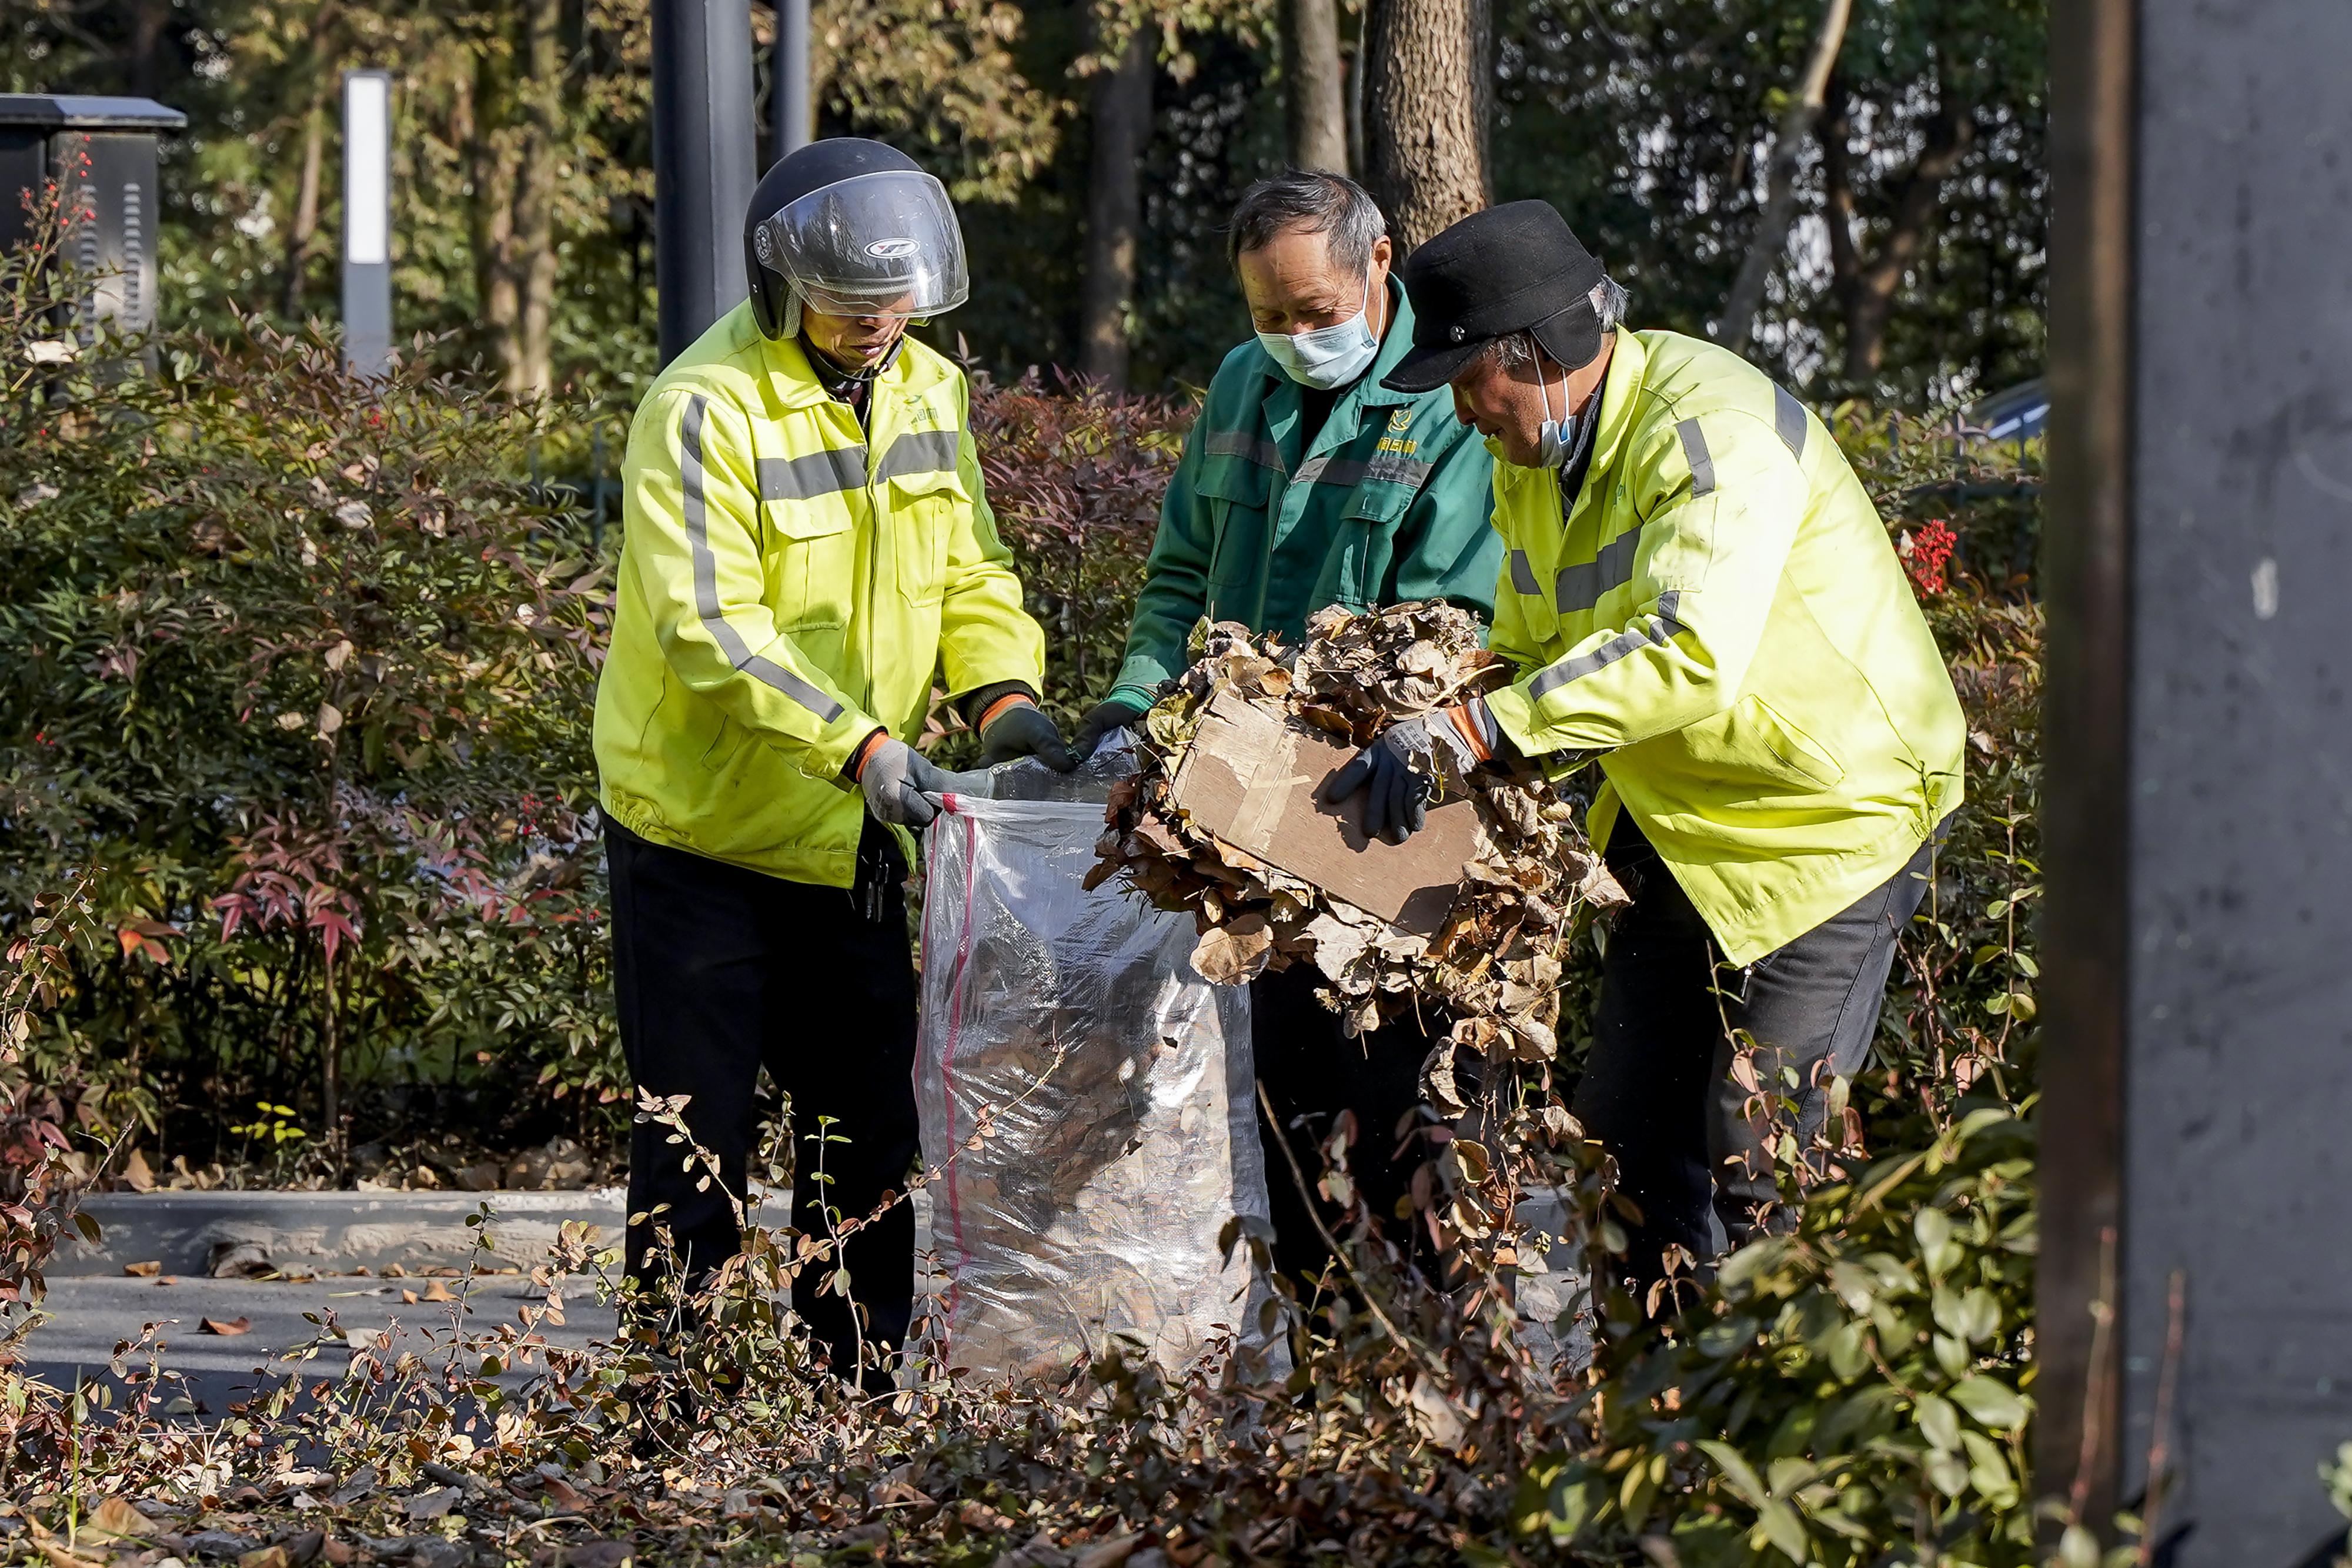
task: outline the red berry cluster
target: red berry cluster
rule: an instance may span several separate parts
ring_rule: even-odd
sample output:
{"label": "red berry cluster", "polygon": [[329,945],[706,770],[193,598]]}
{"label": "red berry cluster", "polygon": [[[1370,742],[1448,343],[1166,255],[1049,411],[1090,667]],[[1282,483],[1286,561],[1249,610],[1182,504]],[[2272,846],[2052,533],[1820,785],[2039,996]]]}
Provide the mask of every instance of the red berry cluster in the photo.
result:
{"label": "red berry cluster", "polygon": [[1897,549],[1916,591],[1924,597],[1942,592],[1947,585],[1946,570],[1958,538],[1943,519],[1929,519],[1916,531],[1906,530],[1898,537]]}

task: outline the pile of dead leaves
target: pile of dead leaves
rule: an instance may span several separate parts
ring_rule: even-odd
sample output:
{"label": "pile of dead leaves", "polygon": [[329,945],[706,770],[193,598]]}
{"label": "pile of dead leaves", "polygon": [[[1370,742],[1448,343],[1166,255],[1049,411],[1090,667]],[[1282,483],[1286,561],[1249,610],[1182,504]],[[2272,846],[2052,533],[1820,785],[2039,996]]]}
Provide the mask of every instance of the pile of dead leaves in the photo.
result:
{"label": "pile of dead leaves", "polygon": [[1413,1012],[1451,1020],[1450,1035],[1423,1070],[1433,1101],[1453,1115],[1466,1109],[1454,1080],[1455,1049],[1501,1060],[1542,1061],[1553,1055],[1561,964],[1580,912],[1623,904],[1625,896],[1585,840],[1570,805],[1532,768],[1435,782],[1475,801],[1477,831],[1450,904],[1432,931],[1380,915],[1207,830],[1177,800],[1176,779],[1211,705],[1237,698],[1292,727],[1363,747],[1393,724],[1508,684],[1511,665],[1484,647],[1477,621],[1443,601],[1418,601],[1360,615],[1331,608],[1314,615],[1297,645],[1224,622],[1195,632],[1194,663],[1144,719],[1139,773],[1114,789],[1090,887],[1119,873],[1159,905],[1192,912],[1202,934],[1194,966],[1210,980],[1234,984],[1301,960],[1314,963],[1326,979],[1318,994],[1359,1033]]}

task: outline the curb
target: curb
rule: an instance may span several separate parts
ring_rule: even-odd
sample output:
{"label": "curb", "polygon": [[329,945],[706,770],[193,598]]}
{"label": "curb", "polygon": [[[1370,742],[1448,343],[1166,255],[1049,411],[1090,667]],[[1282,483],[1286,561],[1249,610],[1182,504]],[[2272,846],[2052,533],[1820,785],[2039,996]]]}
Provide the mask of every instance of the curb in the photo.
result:
{"label": "curb", "polygon": [[499,1266],[528,1270],[547,1259],[563,1223],[575,1222],[592,1227],[591,1239],[604,1246],[618,1246],[625,1222],[624,1189],[610,1187],[580,1191],[403,1192],[177,1191],[86,1194],[78,1207],[101,1227],[100,1240],[89,1244],[69,1230],[45,1272],[62,1277],[120,1275],[132,1263],[159,1262],[162,1273],[205,1276],[215,1245],[245,1242],[260,1247],[277,1269],[304,1268],[321,1273],[349,1273],[362,1266],[375,1272],[396,1264],[413,1273],[430,1268],[465,1269],[478,1257],[478,1230],[465,1220],[488,1207],[494,1218],[485,1222]]}

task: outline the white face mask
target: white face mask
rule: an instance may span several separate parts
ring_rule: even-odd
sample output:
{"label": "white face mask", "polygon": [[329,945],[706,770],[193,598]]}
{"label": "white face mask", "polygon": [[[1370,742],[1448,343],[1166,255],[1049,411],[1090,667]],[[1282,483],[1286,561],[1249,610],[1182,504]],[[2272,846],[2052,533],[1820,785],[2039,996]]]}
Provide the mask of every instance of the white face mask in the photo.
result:
{"label": "white face mask", "polygon": [[1290,379],[1312,389],[1330,391],[1354,382],[1370,366],[1381,345],[1368,319],[1373,288],[1373,272],[1368,268],[1364,306],[1348,321],[1292,335],[1260,331],[1255,334],[1262,346]]}
{"label": "white face mask", "polygon": [[1548,379],[1540,371],[1540,358],[1538,362],[1538,385],[1546,415],[1538,435],[1538,466],[1557,469],[1564,466],[1583,444],[1596,420],[1600,404],[1600,389],[1596,388],[1583,414],[1569,418],[1564,397],[1563,418],[1556,419],[1550,416]]}

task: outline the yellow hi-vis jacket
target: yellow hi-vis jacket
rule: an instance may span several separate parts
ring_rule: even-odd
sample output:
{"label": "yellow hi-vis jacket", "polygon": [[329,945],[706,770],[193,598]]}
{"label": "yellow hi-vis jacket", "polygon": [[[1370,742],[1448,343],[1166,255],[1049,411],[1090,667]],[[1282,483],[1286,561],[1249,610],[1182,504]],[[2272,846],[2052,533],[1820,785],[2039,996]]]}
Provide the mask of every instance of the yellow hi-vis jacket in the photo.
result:
{"label": "yellow hi-vis jacket", "polygon": [[1947,670],[1874,507],[1827,430],[1787,392],[1725,349],[1674,333],[1618,330],[1587,477],[1565,517],[1558,474],[1496,462],[1496,525],[1507,546],[1490,645],[1517,664],[1523,678],[1487,700],[1501,730],[1528,755],[1598,747],[1608,783],[1591,812],[1593,841],[1604,844],[1620,809],[1628,810],[1708,925],[1728,963],[1745,966],[1801,935],[1892,877],[1961,800],[1965,721]]}
{"label": "yellow hi-vis jacket", "polygon": [[624,468],[625,532],[610,649],[600,679],[593,737],[604,810],[646,839],[795,882],[851,886],[864,800],[839,775],[857,744],[878,726],[910,742],[919,731],[939,668],[951,695],[1009,680],[1042,687],[1043,632],[1022,608],[1022,591],[983,494],[961,372],[936,352],[910,340],[869,391],[868,437],[852,409],[824,392],[798,342],[765,340],[746,303],[722,318],[659,377],[635,411]]}

